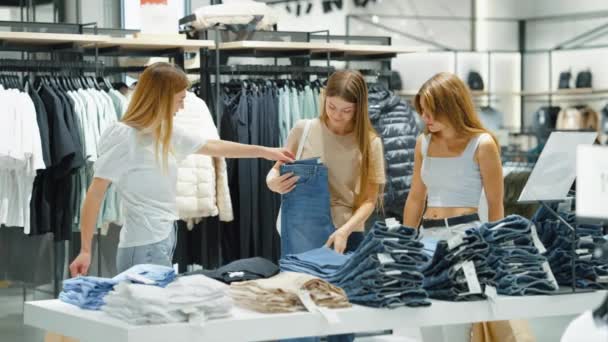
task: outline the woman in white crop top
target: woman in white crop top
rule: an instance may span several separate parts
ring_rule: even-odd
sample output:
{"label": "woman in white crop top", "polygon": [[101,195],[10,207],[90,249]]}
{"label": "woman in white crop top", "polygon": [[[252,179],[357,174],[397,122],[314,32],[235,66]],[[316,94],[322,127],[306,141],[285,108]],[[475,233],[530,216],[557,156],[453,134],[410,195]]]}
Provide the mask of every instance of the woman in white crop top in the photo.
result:
{"label": "woman in white crop top", "polygon": [[425,231],[443,239],[457,232],[459,228],[466,229],[478,224],[479,220],[477,213],[482,191],[484,189],[488,203],[488,217],[490,221],[500,220],[504,217],[503,198],[503,184],[502,169],[498,144],[490,132],[484,128],[478,117],[468,88],[457,76],[449,73],[439,73],[426,82],[419,91],[415,99],[415,106],[426,125],[424,134],[418,138],[415,150],[415,161],[412,185],[404,210],[404,225],[412,227],[422,226]]}

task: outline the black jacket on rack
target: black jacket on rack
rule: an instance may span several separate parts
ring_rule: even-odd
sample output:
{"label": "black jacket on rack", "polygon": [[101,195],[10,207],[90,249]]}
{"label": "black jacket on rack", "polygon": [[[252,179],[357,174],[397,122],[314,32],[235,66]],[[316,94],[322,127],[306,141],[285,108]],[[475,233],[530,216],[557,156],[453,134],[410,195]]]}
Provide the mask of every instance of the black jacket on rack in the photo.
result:
{"label": "black jacket on rack", "polygon": [[420,132],[416,123],[416,112],[409,104],[380,85],[371,85],[369,89],[369,116],[372,124],[382,139],[384,148],[386,180],[384,199],[384,208],[386,216],[402,219],[404,205],[410,190],[414,167],[414,155],[417,136]]}

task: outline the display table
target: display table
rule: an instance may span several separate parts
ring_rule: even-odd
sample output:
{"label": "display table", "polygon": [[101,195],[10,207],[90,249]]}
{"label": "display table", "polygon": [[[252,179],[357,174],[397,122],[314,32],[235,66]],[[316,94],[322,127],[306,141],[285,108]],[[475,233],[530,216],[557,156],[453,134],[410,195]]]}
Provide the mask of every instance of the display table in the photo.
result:
{"label": "display table", "polygon": [[198,325],[185,323],[141,326],[133,326],[108,316],[102,312],[82,310],[74,306],[55,300],[26,302],[24,316],[25,324],[78,339],[82,342],[111,341],[115,342],[208,341],[255,341],[272,340],[305,336],[320,336],[354,332],[365,332],[382,330],[424,327],[521,318],[521,319],[578,314],[598,306],[606,295],[607,291],[597,292],[551,296],[499,297],[494,304],[489,301],[465,302],[461,303],[434,301],[430,307],[422,308],[376,309],[358,306],[348,309],[334,310],[340,321],[331,325],[321,314],[307,312],[288,314],[262,314],[235,308],[231,318],[214,320]]}

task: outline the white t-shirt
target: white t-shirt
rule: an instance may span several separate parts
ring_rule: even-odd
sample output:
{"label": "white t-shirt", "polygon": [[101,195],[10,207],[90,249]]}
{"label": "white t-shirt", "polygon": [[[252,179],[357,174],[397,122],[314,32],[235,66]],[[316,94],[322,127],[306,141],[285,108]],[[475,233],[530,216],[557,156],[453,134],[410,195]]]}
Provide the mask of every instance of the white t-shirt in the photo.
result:
{"label": "white t-shirt", "polygon": [[591,311],[587,311],[570,323],[561,339],[561,342],[577,342],[581,341],[588,342],[604,342],[608,341],[608,324],[602,323],[596,324]]}
{"label": "white t-shirt", "polygon": [[100,139],[97,161],[94,166],[95,172],[94,176],[109,180],[114,184],[121,198],[121,208],[124,220],[124,224],[120,236],[119,247],[132,247],[155,243],[166,239],[171,231],[174,221],[178,219],[176,200],[177,170],[177,162],[200,149],[207,142],[200,135],[192,134],[178,127],[174,127],[171,141],[173,153],[169,154],[167,170],[163,170],[162,163],[162,157],[160,152],[157,160],[152,135],[144,134],[127,125],[119,122],[111,125],[105,130]]}

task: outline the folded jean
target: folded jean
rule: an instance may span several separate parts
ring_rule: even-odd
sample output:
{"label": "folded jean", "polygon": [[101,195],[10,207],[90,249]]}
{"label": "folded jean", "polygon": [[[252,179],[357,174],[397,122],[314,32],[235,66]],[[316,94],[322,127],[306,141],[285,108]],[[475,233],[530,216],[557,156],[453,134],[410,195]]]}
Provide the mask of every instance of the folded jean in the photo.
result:
{"label": "folded jean", "polygon": [[176,275],[174,269],[171,267],[157,265],[147,264],[140,264],[134,266],[112,278],[114,281],[119,282],[129,280],[134,283],[138,283],[132,279],[127,276],[131,275],[135,275],[146,278],[148,280],[155,281],[154,285],[161,287],[165,287],[175,279]]}
{"label": "folded jean", "polygon": [[532,222],[518,215],[510,215],[500,221],[485,223],[479,227],[479,231],[485,240],[489,243],[499,243],[515,239],[524,235],[530,234]]}
{"label": "folded jean", "polygon": [[460,291],[454,288],[448,288],[450,289],[427,290],[429,297],[432,298],[441,300],[454,301],[458,302],[461,301],[466,301],[485,300],[486,298],[485,294],[471,294],[465,291]]}
{"label": "folded jean", "polygon": [[383,308],[390,308],[402,306],[427,306],[431,304],[427,300],[428,296],[426,291],[419,289],[417,290],[407,290],[397,293],[384,294],[382,293],[371,293],[349,297],[349,300],[354,303],[367,306]]}

